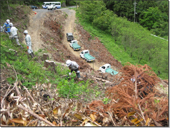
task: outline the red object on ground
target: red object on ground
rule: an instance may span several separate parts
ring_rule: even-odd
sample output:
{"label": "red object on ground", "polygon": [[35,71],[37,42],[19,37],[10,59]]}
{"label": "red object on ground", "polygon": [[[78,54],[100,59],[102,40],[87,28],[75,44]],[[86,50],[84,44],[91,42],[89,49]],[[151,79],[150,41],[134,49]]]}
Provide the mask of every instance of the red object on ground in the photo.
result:
{"label": "red object on ground", "polygon": [[37,14],[36,11],[35,14]]}

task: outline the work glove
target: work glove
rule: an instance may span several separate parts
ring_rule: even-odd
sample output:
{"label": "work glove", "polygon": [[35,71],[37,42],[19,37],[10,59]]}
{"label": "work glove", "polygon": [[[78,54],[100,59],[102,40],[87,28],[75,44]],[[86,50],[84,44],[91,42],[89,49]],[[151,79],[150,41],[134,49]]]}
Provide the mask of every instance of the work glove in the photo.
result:
{"label": "work glove", "polygon": [[71,73],[71,71],[69,74],[70,77]]}

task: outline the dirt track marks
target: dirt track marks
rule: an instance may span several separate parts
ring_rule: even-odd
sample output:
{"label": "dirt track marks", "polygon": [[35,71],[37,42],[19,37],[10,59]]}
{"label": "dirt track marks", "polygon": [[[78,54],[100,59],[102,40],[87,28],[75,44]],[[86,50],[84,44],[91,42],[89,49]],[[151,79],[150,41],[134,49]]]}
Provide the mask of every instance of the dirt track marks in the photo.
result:
{"label": "dirt track marks", "polygon": [[[30,27],[29,25],[28,31],[31,37],[32,41],[32,45],[33,51],[38,51],[40,49],[45,48],[41,45],[45,43],[45,42],[42,41],[40,37],[41,31],[45,31],[45,28],[43,26],[44,17],[48,11],[49,10],[41,9],[36,9],[33,14],[32,14],[30,18]],[[58,9],[64,12],[68,15],[65,25],[63,26],[64,28],[64,37],[62,41],[63,44],[68,48],[68,52],[70,52],[85,63],[87,63],[86,61],[80,58],[80,51],[75,51],[70,47],[69,43],[66,38],[66,33],[70,32],[74,35],[76,40],[78,40],[78,42],[81,46],[82,47],[81,51],[84,50],[83,44],[80,44],[80,40],[81,36],[79,36],[79,33],[77,29],[76,30],[76,25],[75,21],[76,19],[75,15],[75,11],[67,8],[62,8],[64,9]],[[104,65],[106,63],[102,62],[99,63],[97,59],[92,63],[88,63],[94,70],[98,70],[100,66]],[[53,12],[55,11],[50,11]],[[36,14],[34,14],[35,13],[36,11]],[[90,52],[90,49],[89,50]]]}
{"label": "dirt track marks", "polygon": [[[68,15],[65,26],[64,25],[65,30],[64,31],[65,35],[62,42],[65,44],[65,45],[69,50],[71,52],[77,57],[81,59],[80,56],[80,52],[83,50],[85,50],[81,44],[79,42],[79,36],[78,32],[76,28],[76,24],[75,22],[76,18],[75,16],[75,12],[74,10],[70,10],[66,8],[60,10],[62,10],[62,11],[68,14]],[[82,49],[79,51],[75,51],[70,47],[69,43],[66,38],[66,33],[69,33],[67,32],[73,33],[74,36],[77,41],[78,39],[78,43],[81,45]],[[95,70],[98,70],[100,66],[101,66],[106,63],[98,63],[97,59],[96,61],[92,63],[88,63],[91,67]],[[84,63],[87,63],[86,61],[84,59]]]}

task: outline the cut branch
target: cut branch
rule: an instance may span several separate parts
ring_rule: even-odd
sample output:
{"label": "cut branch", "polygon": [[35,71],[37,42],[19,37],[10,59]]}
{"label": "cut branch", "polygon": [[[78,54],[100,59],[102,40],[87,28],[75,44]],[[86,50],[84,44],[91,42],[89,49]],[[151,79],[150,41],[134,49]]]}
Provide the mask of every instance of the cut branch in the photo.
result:
{"label": "cut branch", "polygon": [[16,76],[16,83],[18,80],[17,74],[14,67],[14,66],[12,66]]}
{"label": "cut branch", "polygon": [[56,126],[47,120],[41,117],[30,110],[20,105],[18,105],[18,109],[19,108],[29,113],[40,120],[44,121],[46,123],[51,126]]}
{"label": "cut branch", "polygon": [[146,121],[143,113],[139,104],[138,105],[139,109],[141,113],[142,117],[146,124]]}
{"label": "cut branch", "polygon": [[115,127],[116,125],[109,111],[108,113],[114,125]]}
{"label": "cut branch", "polygon": [[40,114],[44,114],[41,110],[38,103],[35,101],[31,95],[26,87],[24,85],[24,88],[27,92],[29,96],[35,104],[36,103],[37,103],[39,111],[42,113]]}

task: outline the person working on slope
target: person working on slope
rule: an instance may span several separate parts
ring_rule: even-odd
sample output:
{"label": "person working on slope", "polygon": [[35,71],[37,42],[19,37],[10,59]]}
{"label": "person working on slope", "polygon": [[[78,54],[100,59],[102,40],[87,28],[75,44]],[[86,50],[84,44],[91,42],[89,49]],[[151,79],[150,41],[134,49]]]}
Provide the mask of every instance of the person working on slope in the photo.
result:
{"label": "person working on slope", "polygon": [[22,48],[23,48],[21,44],[19,43],[18,34],[17,36],[17,31],[18,29],[12,25],[14,24],[12,23],[10,23],[11,31],[10,29],[10,34],[9,38],[13,40],[14,38],[16,41],[17,45],[21,47]]}
{"label": "person working on slope", "polygon": [[9,23],[10,25],[10,21],[11,20],[7,19],[3,26],[4,32],[6,32],[9,36],[10,31],[10,27]]}
{"label": "person working on slope", "polygon": [[30,35],[29,35],[27,30],[24,30],[25,40],[27,45],[28,53],[29,54],[30,54],[33,59],[34,55],[33,51],[31,47],[32,43],[31,44],[31,39]]}
{"label": "person working on slope", "polygon": [[11,22],[9,21],[11,20],[7,19],[2,27],[3,28],[3,32],[6,32],[6,26],[7,22]]}
{"label": "person working on slope", "polygon": [[80,78],[80,70],[79,72],[80,67],[79,66],[75,61],[68,60],[67,59],[66,64],[69,68],[71,71],[69,74],[70,76],[72,72],[75,71],[76,73],[77,78]]}

